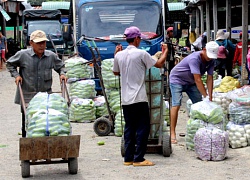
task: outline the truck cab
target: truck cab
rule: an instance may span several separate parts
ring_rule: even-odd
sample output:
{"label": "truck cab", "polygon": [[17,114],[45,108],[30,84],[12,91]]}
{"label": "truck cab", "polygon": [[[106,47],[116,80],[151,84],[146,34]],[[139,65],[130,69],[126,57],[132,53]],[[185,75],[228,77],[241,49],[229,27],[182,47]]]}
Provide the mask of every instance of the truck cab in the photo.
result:
{"label": "truck cab", "polygon": [[[94,38],[102,59],[102,60],[114,57],[115,48],[117,44],[121,44],[124,50],[128,45],[124,37],[124,30],[128,27],[133,26],[137,26],[141,31],[147,38],[141,41],[139,49],[144,49],[152,55],[161,50],[160,45],[164,38],[163,18],[161,0],[80,0],[78,5],[77,12],[77,39],[80,39],[83,34],[86,37]],[[82,42],[78,47],[78,51],[81,56],[89,61],[92,58],[90,50],[87,45],[83,40]]]}
{"label": "truck cab", "polygon": [[[60,54],[62,54],[64,50],[64,43],[62,30],[61,19],[61,12],[58,10],[44,10],[28,9],[23,12],[23,28],[22,43],[24,48],[28,48],[29,46],[29,42],[31,33],[36,30],[41,30],[45,32],[49,40],[46,45],[48,50],[56,51]],[[52,43],[51,41],[53,41],[53,45]],[[54,43],[54,48],[53,46]]]}

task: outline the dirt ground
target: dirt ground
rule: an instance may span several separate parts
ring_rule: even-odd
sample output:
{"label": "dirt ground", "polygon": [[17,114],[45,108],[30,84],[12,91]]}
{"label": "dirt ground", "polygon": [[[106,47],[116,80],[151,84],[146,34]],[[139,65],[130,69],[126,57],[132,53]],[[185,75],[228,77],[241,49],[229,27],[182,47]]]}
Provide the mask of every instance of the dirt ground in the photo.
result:
{"label": "dirt ground", "polygon": [[[156,165],[151,167],[142,167],[124,166],[120,151],[120,146],[121,138],[112,135],[103,137],[98,137],[93,130],[93,123],[72,123],[73,130],[73,134],[77,135],[81,135],[80,150],[80,155],[78,159],[78,174],[69,176],[67,164],[55,164],[31,166],[31,178],[36,179],[46,179],[55,180],[60,179],[93,180],[111,180],[115,179],[120,180],[146,179],[169,180],[208,180],[212,179],[221,180],[248,180],[250,175],[249,166],[250,168],[250,147],[235,149],[229,149],[228,154],[228,158],[222,161],[217,162],[207,161],[202,161],[197,158],[194,151],[187,150],[185,146],[185,138],[177,136],[178,144],[173,146],[173,152],[170,157],[164,157],[160,154],[146,154],[146,158],[156,163]],[[17,134],[21,131],[21,123],[20,106],[13,104],[16,87],[14,83],[14,78],[10,77],[9,73],[4,69],[0,71],[0,106],[1,124],[0,129],[1,133],[0,140],[0,179],[7,180],[12,180],[22,179],[21,174],[21,170],[19,156],[19,139],[21,136]],[[186,122],[188,119],[185,106],[185,102],[188,98],[185,98],[179,116],[177,127],[177,134],[185,132]],[[59,90],[58,76],[54,74],[54,80],[53,91]],[[101,140],[105,141],[105,145],[99,147],[96,143]]]}

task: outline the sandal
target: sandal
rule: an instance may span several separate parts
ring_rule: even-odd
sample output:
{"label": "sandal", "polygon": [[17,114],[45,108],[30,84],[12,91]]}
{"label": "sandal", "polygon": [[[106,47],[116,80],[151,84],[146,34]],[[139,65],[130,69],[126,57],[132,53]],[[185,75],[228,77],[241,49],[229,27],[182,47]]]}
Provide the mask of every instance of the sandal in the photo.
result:
{"label": "sandal", "polygon": [[152,162],[147,160],[142,161],[144,162],[135,162],[134,161],[133,166],[152,166],[156,165]]}
{"label": "sandal", "polygon": [[133,161],[129,162],[124,162],[123,164],[126,166],[133,165]]}
{"label": "sandal", "polygon": [[174,138],[171,139],[171,144],[177,144],[177,140]]}

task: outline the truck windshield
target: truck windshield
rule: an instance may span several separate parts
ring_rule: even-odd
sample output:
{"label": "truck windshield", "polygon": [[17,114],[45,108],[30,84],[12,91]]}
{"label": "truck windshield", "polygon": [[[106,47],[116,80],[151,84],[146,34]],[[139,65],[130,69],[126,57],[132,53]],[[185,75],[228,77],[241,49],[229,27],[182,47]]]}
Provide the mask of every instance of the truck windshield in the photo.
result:
{"label": "truck windshield", "polygon": [[40,30],[44,31],[47,35],[49,34],[53,36],[62,36],[61,26],[59,22],[57,21],[35,21],[33,22],[29,22],[28,35],[30,36],[31,33],[36,30]]}
{"label": "truck windshield", "polygon": [[109,37],[122,37],[125,29],[130,26],[135,26],[139,27],[143,34],[147,35],[151,37],[158,36],[163,32],[159,29],[161,7],[154,2],[136,1],[137,2],[129,1],[129,3],[121,1],[113,1],[109,2],[89,3],[85,4],[80,7],[78,18],[79,22],[79,26],[78,35],[84,35],[90,37],[102,37],[100,38]]}

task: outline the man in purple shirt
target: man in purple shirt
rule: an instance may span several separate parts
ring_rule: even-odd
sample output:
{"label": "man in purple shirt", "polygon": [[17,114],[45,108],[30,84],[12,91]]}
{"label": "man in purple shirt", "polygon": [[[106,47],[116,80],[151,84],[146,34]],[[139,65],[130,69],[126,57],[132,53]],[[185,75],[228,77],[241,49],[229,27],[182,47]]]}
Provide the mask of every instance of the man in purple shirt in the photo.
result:
{"label": "man in purple shirt", "polygon": [[[170,74],[170,87],[172,96],[171,119],[171,125],[170,123],[171,131],[171,144],[176,144],[177,143],[175,130],[177,122],[179,109],[180,109],[182,97],[182,92],[186,92],[193,104],[198,102],[202,100],[202,95],[204,98],[209,95],[209,100],[212,101],[213,79],[214,63],[214,59],[217,59],[217,55],[219,46],[216,42],[210,41],[203,50],[195,52],[191,54],[185,58],[178,64],[173,68]],[[208,94],[202,82],[201,78],[205,73],[207,71],[207,82]]]}

